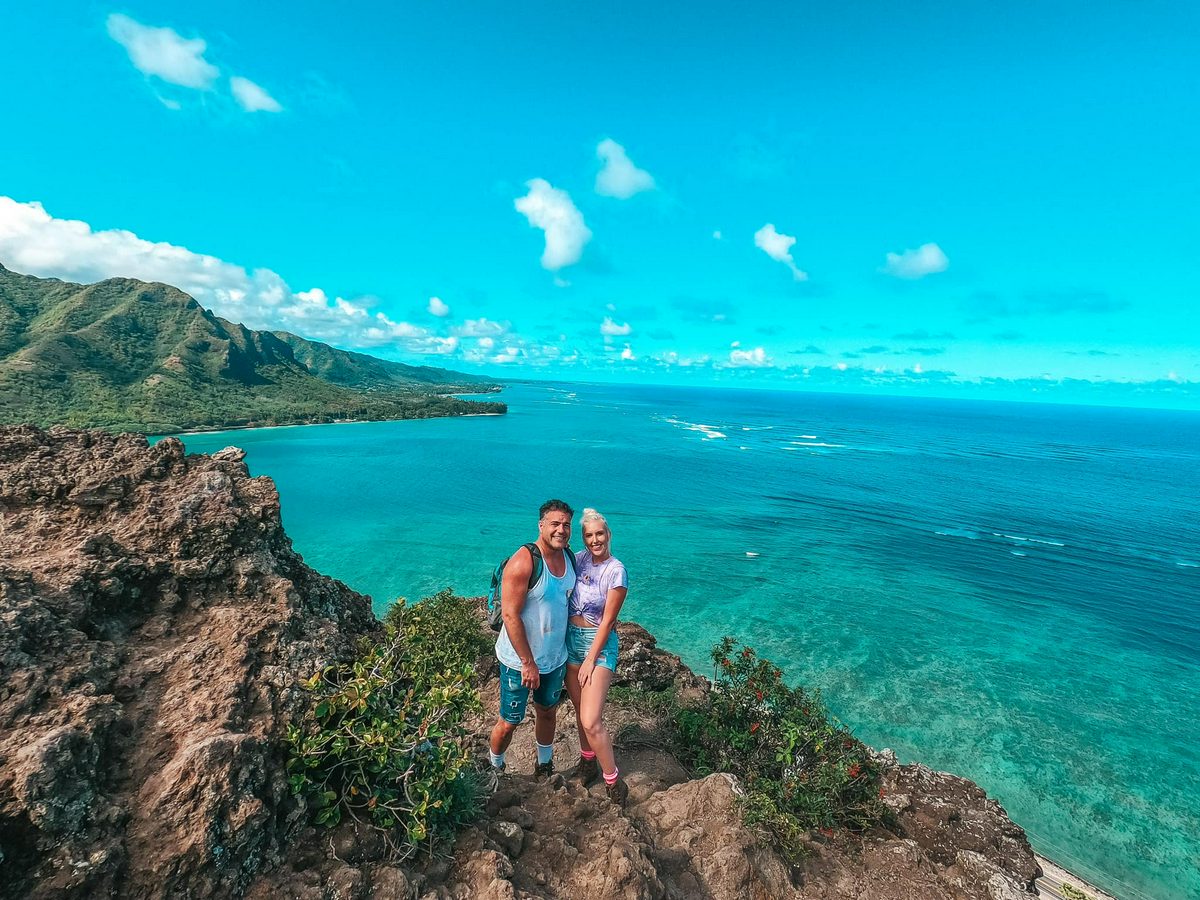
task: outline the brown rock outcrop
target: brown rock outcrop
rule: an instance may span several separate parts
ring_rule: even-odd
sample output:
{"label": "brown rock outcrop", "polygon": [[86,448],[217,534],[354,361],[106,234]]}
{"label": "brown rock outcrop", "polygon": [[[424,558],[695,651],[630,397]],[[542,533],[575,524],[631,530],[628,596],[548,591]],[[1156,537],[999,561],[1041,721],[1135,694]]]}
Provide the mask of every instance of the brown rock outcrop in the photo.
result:
{"label": "brown rock outcrop", "polygon": [[[694,780],[670,753],[670,726],[653,706],[612,706],[606,716],[630,790],[626,809],[611,806],[599,785],[586,789],[568,775],[534,780],[532,725],[521,725],[509,754],[509,765],[479,821],[460,835],[452,859],[422,854],[398,865],[378,834],[346,822],[330,832],[309,827],[307,810],[287,794],[280,738],[303,697],[295,682],[329,659],[346,657],[357,637],[377,629],[367,599],[304,566],[281,528],[277,493],[268,478],[250,478],[239,450],[189,458],[174,439],[150,447],[142,437],[16,427],[0,431],[0,897],[210,897],[445,900],[542,898],[900,900],[1011,900],[1028,894],[1039,869],[1022,831],[973,783],[880,754],[894,824],[862,834],[811,834],[804,863],[792,867],[741,821],[737,780],[721,773]],[[621,623],[621,687],[697,697],[709,686],[636,624]],[[571,767],[578,754],[571,707],[565,705],[555,742],[559,767]],[[484,665],[481,686],[486,708],[496,710],[496,667]],[[477,740],[481,754],[491,715],[481,718]]]}
{"label": "brown rock outcrop", "polygon": [[260,868],[278,861],[290,829],[304,812],[288,798],[278,741],[296,705],[295,676],[347,651],[355,636],[377,629],[366,598],[305,566],[282,529],[277,492],[267,478],[250,478],[239,451],[228,450],[210,457],[185,457],[180,441],[164,440],[151,447],[141,436],[18,427],[0,429],[0,854],[0,895],[13,897],[228,896],[240,892]]}

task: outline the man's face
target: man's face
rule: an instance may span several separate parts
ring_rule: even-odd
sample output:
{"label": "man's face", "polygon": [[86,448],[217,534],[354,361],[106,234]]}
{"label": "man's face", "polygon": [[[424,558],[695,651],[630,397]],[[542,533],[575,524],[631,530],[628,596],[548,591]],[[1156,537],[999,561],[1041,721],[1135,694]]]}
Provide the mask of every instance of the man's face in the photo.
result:
{"label": "man's face", "polygon": [[550,510],[539,522],[539,529],[541,540],[552,548],[560,550],[568,546],[571,534],[571,516],[562,511]]}

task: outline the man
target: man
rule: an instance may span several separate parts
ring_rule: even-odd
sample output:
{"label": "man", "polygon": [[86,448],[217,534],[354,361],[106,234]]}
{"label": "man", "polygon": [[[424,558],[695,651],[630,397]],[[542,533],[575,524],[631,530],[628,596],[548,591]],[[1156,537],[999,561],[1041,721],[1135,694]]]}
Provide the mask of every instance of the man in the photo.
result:
{"label": "man", "polygon": [[496,655],[500,663],[500,711],[490,739],[490,761],[497,772],[505,769],[505,754],[517,725],[524,720],[531,691],[534,705],[537,760],[534,775],[544,777],[553,774],[553,745],[557,707],[563,684],[567,661],[566,638],[569,598],[575,586],[574,559],[567,559],[573,511],[564,501],[554,499],[544,502],[539,510],[537,547],[543,559],[541,575],[531,587],[529,581],[536,568],[533,554],[522,545],[504,566],[501,590],[501,609],[504,626],[496,643]]}

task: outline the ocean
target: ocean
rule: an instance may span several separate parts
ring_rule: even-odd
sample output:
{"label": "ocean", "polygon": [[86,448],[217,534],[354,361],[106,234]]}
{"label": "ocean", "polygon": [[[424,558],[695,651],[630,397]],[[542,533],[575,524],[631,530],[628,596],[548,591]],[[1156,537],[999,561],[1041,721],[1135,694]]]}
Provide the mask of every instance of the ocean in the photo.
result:
{"label": "ocean", "polygon": [[448,586],[468,596],[485,593],[494,563],[535,535],[537,508],[549,496],[604,512],[632,583],[625,611],[698,671],[710,673],[709,647],[727,633],[779,663],[791,680],[820,688],[830,708],[871,745],[975,780],[1025,828],[1035,849],[1121,898],[1197,898],[1200,886],[1200,413],[719,389],[541,383],[512,385],[503,392],[508,416],[264,429],[185,436],[189,453],[242,446],[252,473],[273,477],[281,494],[284,524],[307,563],[371,596],[379,613],[398,596],[415,600]]}

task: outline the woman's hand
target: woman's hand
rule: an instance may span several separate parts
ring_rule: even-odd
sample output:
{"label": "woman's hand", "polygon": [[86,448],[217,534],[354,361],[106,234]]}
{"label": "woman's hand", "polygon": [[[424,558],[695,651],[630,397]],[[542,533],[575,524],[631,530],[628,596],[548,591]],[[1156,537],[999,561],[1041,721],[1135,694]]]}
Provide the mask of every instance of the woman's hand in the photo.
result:
{"label": "woman's hand", "polygon": [[580,665],[578,675],[578,681],[581,688],[586,687],[592,677],[596,665],[595,661],[586,660]]}

